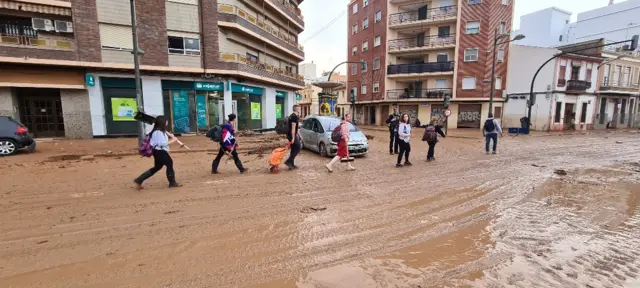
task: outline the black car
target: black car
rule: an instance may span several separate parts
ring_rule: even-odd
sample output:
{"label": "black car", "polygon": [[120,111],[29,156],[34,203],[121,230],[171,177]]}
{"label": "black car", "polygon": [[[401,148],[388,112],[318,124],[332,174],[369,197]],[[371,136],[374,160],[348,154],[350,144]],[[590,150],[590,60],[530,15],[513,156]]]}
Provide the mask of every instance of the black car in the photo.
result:
{"label": "black car", "polygon": [[8,116],[0,116],[0,156],[6,156],[14,154],[20,149],[27,148],[29,151],[34,152],[36,147],[36,142],[29,136],[27,128],[22,124]]}

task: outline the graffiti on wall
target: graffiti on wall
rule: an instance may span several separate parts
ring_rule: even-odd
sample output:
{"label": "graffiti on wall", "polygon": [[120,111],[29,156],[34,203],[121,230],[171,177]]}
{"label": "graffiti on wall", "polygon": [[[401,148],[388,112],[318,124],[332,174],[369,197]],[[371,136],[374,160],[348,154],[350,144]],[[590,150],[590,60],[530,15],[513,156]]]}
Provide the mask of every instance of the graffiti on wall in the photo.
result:
{"label": "graffiti on wall", "polygon": [[473,122],[480,121],[480,112],[476,111],[462,111],[461,113],[460,111],[459,117],[460,121],[469,122]]}

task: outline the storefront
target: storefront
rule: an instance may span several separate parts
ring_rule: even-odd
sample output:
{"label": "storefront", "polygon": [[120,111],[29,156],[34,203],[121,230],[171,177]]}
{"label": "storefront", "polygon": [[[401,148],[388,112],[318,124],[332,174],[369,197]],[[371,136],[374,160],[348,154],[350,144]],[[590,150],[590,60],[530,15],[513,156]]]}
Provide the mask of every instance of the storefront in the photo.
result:
{"label": "storefront", "polygon": [[235,83],[231,84],[232,99],[237,108],[238,130],[262,129],[262,97],[265,90],[262,88]]}
{"label": "storefront", "polygon": [[276,111],[276,120],[281,119],[285,117],[284,113],[285,105],[285,100],[287,97],[287,92],[283,91],[276,90],[276,105],[275,103]]}
{"label": "storefront", "polygon": [[459,112],[457,122],[457,128],[481,128],[481,118],[482,104],[459,104]]}
{"label": "storefront", "polygon": [[130,78],[114,78],[102,77],[100,81],[102,89],[105,116],[106,132],[109,135],[124,135],[137,134],[138,128],[138,124],[134,117],[137,110],[136,91],[135,80]]}
{"label": "storefront", "polygon": [[206,131],[210,126],[221,123],[221,108],[223,105],[223,90],[224,84],[215,82],[199,82],[183,81],[163,80],[162,84],[164,108],[164,114],[169,116],[170,123],[169,128],[175,133],[193,133],[197,131]]}

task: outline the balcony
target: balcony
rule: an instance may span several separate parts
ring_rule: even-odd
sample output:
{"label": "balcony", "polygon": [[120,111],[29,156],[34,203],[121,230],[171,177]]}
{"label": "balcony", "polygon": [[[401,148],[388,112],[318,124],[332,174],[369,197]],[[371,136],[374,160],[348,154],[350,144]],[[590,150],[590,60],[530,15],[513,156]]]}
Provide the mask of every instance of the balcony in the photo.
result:
{"label": "balcony", "polygon": [[587,89],[591,88],[591,82],[584,81],[580,80],[569,80],[565,82],[567,82],[567,86],[566,91],[568,93],[577,93],[586,92]]}
{"label": "balcony", "polygon": [[412,89],[406,88],[404,89],[395,89],[387,90],[386,99],[394,100],[403,99],[443,99],[447,96],[452,97],[452,88],[421,89]]}
{"label": "balcony", "polygon": [[59,37],[45,37],[39,36],[37,31],[33,29],[30,25],[16,24],[2,23],[0,26],[0,45],[5,46],[12,46],[30,48],[34,48],[71,51],[74,50],[74,42],[70,39]]}
{"label": "balcony", "polygon": [[293,87],[300,88],[304,87],[304,76],[290,72],[285,69],[260,62],[250,60],[243,54],[221,52],[220,55],[220,61],[222,62],[221,69],[236,70],[253,74],[263,77],[270,78],[291,84]]}
{"label": "balcony", "polygon": [[448,62],[436,62],[413,64],[394,64],[388,65],[387,70],[387,74],[390,78],[397,74],[397,76],[418,74],[433,73],[445,73],[450,74],[454,71],[455,61],[450,61]]}
{"label": "balcony", "polygon": [[393,53],[415,51],[420,51],[436,49],[449,48],[454,48],[456,43],[456,36],[451,34],[450,35],[442,36],[418,37],[400,39],[390,40],[388,41],[388,45],[389,53]]}
{"label": "balcony", "polygon": [[632,92],[639,92],[640,90],[640,84],[636,82],[636,83],[627,82],[619,81],[618,82],[610,81],[605,77],[605,79],[602,83],[601,88],[600,86],[600,91],[611,91]]}
{"label": "balcony", "polygon": [[[292,36],[287,33],[283,33],[281,30],[274,26],[269,25],[244,10],[232,5],[226,4],[218,4],[219,21],[237,23],[247,28],[251,31],[262,36],[281,46],[275,48],[284,48],[288,49],[301,59],[304,59],[304,47],[298,43],[296,37]],[[290,51],[284,50],[286,52]]]}
{"label": "balcony", "polygon": [[279,8],[279,10],[294,20],[300,27],[304,27],[304,18],[299,8],[289,3],[284,0],[266,0],[264,1],[268,1],[274,5]]}
{"label": "balcony", "polygon": [[389,15],[389,28],[395,28],[419,26],[426,22],[443,23],[457,19],[457,6],[444,6],[437,8],[431,9],[397,13]]}

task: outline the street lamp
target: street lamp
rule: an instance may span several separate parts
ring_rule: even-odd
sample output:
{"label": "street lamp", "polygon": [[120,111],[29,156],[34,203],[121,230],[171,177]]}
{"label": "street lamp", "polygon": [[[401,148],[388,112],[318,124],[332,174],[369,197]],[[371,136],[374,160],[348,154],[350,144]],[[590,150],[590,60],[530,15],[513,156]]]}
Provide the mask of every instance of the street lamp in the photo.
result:
{"label": "street lamp", "polygon": [[511,35],[508,33],[498,34],[498,28],[496,28],[494,36],[493,56],[492,67],[490,95],[489,109],[489,113],[493,113],[493,102],[495,90],[495,73],[497,56],[496,52],[497,46],[503,44],[524,39],[526,35],[520,34],[511,39],[512,40],[505,41],[498,43],[498,40],[506,36]]}

